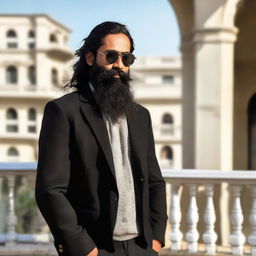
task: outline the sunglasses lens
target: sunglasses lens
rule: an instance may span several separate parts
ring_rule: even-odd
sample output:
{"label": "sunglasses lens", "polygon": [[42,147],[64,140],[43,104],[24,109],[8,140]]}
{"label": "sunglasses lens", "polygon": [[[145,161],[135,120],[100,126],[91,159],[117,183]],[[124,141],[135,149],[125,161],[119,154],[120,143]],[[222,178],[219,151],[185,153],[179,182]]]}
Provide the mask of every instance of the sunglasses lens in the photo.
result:
{"label": "sunglasses lens", "polygon": [[[107,60],[108,64],[112,64],[116,62],[117,61],[119,57],[119,53],[115,51],[110,51],[106,53],[106,62]],[[131,53],[126,53],[122,55],[122,60],[125,66],[129,66],[133,64],[135,59],[135,56]]]}
{"label": "sunglasses lens", "polygon": [[111,51],[106,54],[106,59],[109,64],[112,64],[117,61],[117,60],[119,56],[117,52]]}
{"label": "sunglasses lens", "polygon": [[129,66],[133,64],[135,59],[135,56],[132,54],[130,53],[126,53],[128,54],[124,54],[122,58],[123,62],[125,66]]}

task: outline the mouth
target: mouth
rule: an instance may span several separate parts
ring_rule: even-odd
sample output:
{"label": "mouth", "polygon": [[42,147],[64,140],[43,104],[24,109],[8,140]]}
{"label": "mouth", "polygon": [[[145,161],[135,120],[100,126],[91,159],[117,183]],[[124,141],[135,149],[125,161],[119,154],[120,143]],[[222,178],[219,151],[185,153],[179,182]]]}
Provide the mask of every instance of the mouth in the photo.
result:
{"label": "mouth", "polygon": [[115,74],[114,77],[115,78],[120,78],[119,74]]}

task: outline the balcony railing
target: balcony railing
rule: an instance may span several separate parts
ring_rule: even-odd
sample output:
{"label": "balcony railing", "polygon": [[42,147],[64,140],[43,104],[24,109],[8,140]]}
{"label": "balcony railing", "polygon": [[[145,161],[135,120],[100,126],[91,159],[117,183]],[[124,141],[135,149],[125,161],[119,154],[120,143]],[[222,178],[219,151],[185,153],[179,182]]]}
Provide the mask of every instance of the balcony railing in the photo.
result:
{"label": "balcony railing", "polygon": [[[167,197],[169,221],[167,231],[167,248],[161,252],[161,255],[183,255],[200,254],[210,255],[219,254],[218,249],[217,238],[224,234],[223,230],[217,232],[215,227],[216,223],[221,221],[220,216],[216,210],[213,197],[214,199],[216,188],[220,185],[225,188],[218,195],[217,201],[224,198],[223,206],[228,203],[224,201],[226,192],[231,199],[231,211],[228,220],[231,226],[231,231],[229,235],[229,255],[244,255],[245,251],[244,246],[249,249],[248,255],[256,255],[256,171],[236,171],[192,170],[162,170],[167,186]],[[55,250],[52,244],[53,240],[52,236],[48,233],[34,234],[21,234],[16,232],[17,217],[15,211],[15,179],[20,176],[26,177],[31,180],[35,180],[36,163],[0,163],[0,203],[3,199],[2,194],[2,188],[3,180],[7,185],[7,211],[5,225],[5,232],[0,235],[0,255],[5,254],[15,255],[15,250],[19,256],[24,252],[32,251],[34,255],[42,255],[42,252],[56,254]],[[246,198],[247,202],[250,207],[248,217],[244,213],[241,204],[241,194],[244,187],[250,188],[250,195]],[[188,207],[186,212],[181,211],[181,189],[188,189]],[[204,194],[206,203],[203,210],[203,214],[199,212],[202,207],[201,201],[197,200],[198,191]],[[251,229],[247,238],[243,231],[243,224],[247,217]],[[181,224],[186,219],[187,226],[186,230],[181,231]],[[198,226],[199,221],[204,223],[203,233]],[[221,229],[228,229],[225,225],[221,225]],[[203,220],[200,220],[199,216],[203,216]],[[201,235],[202,241],[199,245]]]}

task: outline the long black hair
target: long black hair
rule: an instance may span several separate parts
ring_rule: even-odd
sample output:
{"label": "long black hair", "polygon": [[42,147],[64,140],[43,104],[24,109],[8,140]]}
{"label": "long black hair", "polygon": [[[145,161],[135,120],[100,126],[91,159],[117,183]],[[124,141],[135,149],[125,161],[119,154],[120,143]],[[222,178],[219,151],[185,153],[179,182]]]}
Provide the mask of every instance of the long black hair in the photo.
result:
{"label": "long black hair", "polygon": [[76,88],[77,90],[81,90],[83,86],[87,86],[89,81],[89,74],[92,67],[87,64],[85,57],[87,52],[92,52],[96,58],[96,53],[99,48],[103,44],[103,40],[107,35],[112,34],[116,34],[123,33],[129,38],[131,47],[130,51],[133,52],[134,48],[134,44],[133,39],[130,34],[126,26],[117,22],[108,21],[100,24],[93,28],[93,29],[87,38],[83,39],[84,43],[81,48],[77,49],[74,55],[78,57],[78,61],[73,65],[73,69],[74,73],[71,79],[63,88]]}

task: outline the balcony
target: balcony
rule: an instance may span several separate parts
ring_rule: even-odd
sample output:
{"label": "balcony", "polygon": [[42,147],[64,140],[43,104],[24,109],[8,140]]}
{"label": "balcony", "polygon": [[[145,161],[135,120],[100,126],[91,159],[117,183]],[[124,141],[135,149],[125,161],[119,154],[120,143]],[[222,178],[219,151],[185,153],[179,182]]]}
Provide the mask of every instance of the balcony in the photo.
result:
{"label": "balcony", "polygon": [[65,62],[72,60],[73,57],[74,59],[74,53],[67,48],[66,46],[62,46],[56,43],[51,43],[46,51],[46,52],[48,56],[49,57],[53,59]]}
{"label": "balcony", "polygon": [[50,87],[46,88],[42,87],[38,87],[38,85],[20,84],[9,85],[7,84],[0,84],[0,92],[1,92],[0,96],[1,100],[5,99],[10,100],[10,98],[16,99],[20,99],[24,100],[25,99],[32,100],[36,99],[44,101],[45,100],[50,100],[61,96],[64,94],[63,90],[62,85],[59,85],[59,87]]}
{"label": "balcony", "polygon": [[165,141],[176,143],[174,142],[180,143],[182,138],[181,127],[180,125],[168,124],[163,123],[161,124],[154,124],[153,126],[155,141],[160,142],[167,142]]}
{"label": "balcony", "polygon": [[[162,172],[166,182],[169,221],[167,229],[167,246],[160,251],[160,255],[251,255],[256,255],[256,171],[236,171],[192,170],[171,170],[165,169]],[[0,235],[0,255],[57,255],[52,244],[53,238],[49,233],[23,234],[16,232],[17,218],[15,211],[15,179],[22,176],[33,181],[35,179],[36,163],[0,163],[0,202],[3,202],[2,197],[2,185],[5,181],[7,185],[7,204],[6,219],[4,226],[4,233]],[[227,206],[226,198],[230,197],[231,205],[231,211],[227,216],[226,225],[221,225],[221,229],[217,232],[215,226],[217,222],[223,220],[216,210],[213,198],[217,196],[217,201],[222,201],[222,207]],[[187,211],[181,211],[181,189],[188,189],[187,201],[188,199]],[[250,192],[248,198],[246,196],[248,216],[244,213],[244,209],[241,203],[242,190],[248,187]],[[206,203],[202,213],[200,210],[201,202],[197,199],[199,193],[203,194]],[[228,241],[228,245],[221,242],[216,243],[218,238],[224,234],[228,234],[223,238]],[[249,223],[249,235],[245,235],[243,230],[247,219]],[[187,225],[187,229],[181,232],[181,221],[185,221]],[[200,232],[198,226],[199,222],[203,223],[203,232]],[[216,193],[218,185],[221,187],[221,193]],[[227,227],[230,223],[231,231],[227,233]],[[202,242],[198,239],[201,237]]]}
{"label": "balcony", "polygon": [[147,101],[159,103],[159,101],[162,103],[169,103],[171,102],[180,104],[182,96],[182,94],[181,85],[177,83],[171,85],[167,85],[163,83],[154,83],[148,84],[150,83],[144,83],[140,81],[134,81],[132,84],[135,99],[139,101],[140,102],[147,102]]}

